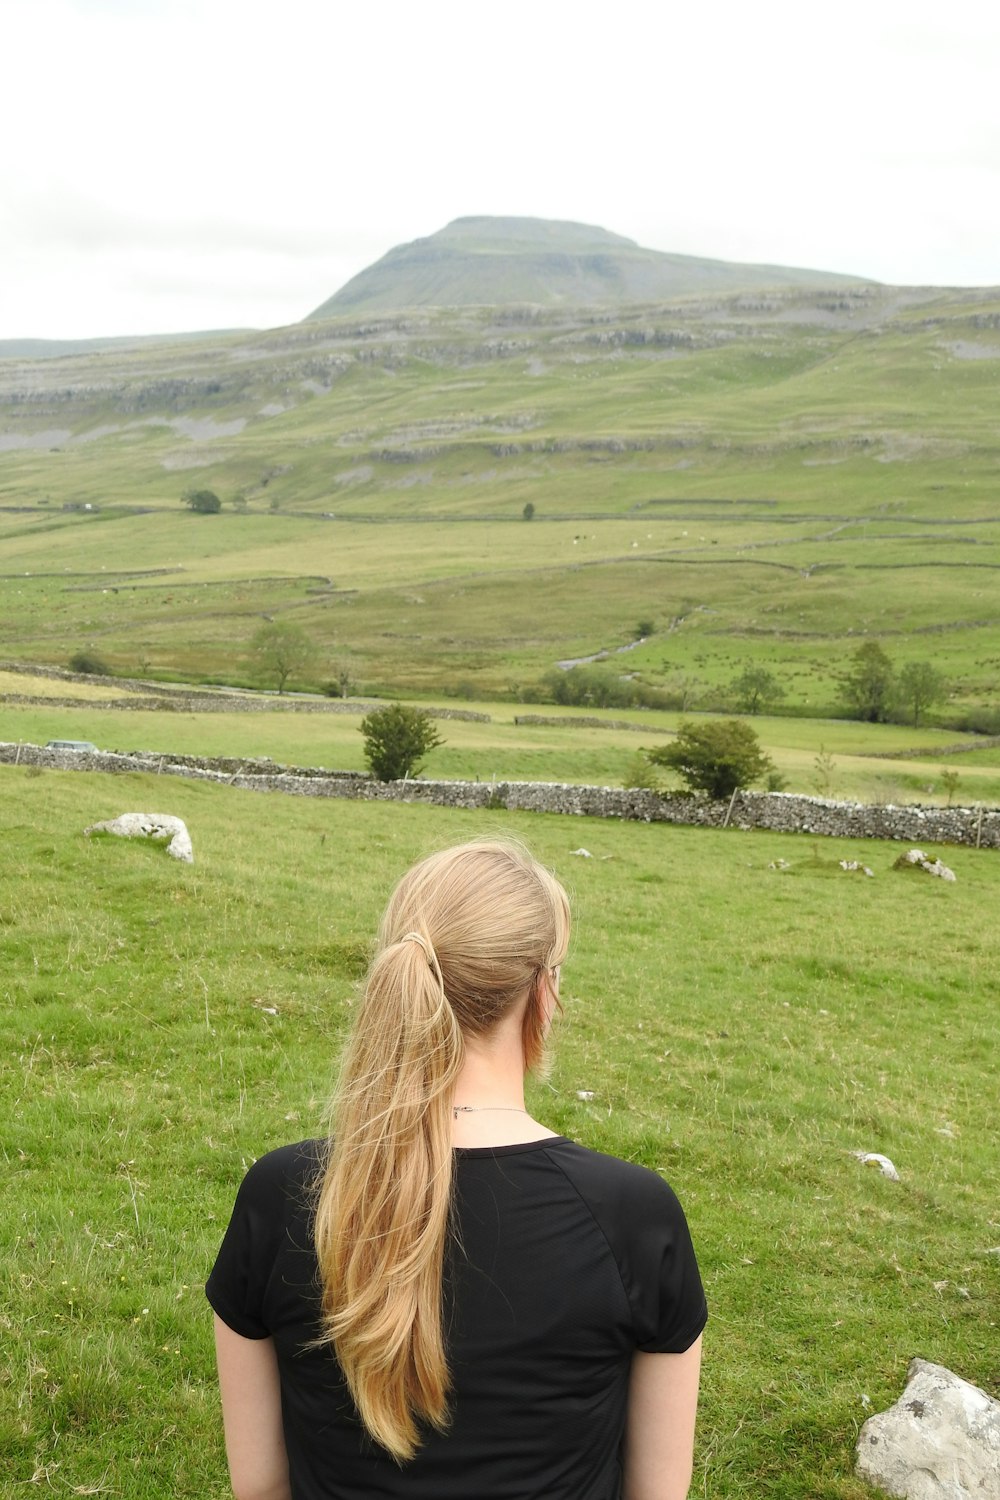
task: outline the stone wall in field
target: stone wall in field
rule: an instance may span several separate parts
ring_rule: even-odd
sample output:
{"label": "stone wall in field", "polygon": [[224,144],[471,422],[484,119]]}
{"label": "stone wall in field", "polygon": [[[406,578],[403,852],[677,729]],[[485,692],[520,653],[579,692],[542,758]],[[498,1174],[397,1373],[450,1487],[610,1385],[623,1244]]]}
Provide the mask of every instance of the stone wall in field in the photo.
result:
{"label": "stone wall in field", "polygon": [[529,725],[555,727],[578,727],[617,730],[640,733],[647,735],[676,735],[674,730],[634,721],[602,719],[594,715],[586,716],[548,716],[532,713],[516,714],[513,721],[517,725]]}
{"label": "stone wall in field", "polygon": [[784,793],[739,792],[730,802],[713,802],[698,797],[619,788],[524,782],[497,783],[418,780],[382,784],[361,773],[277,765],[266,759],[208,758],[157,753],[71,752],[0,743],[0,764],[117,773],[139,771],[209,780],[253,791],[367,800],[403,801],[492,811],[515,810],[595,817],[869,839],[897,840],[913,844],[960,844],[1000,849],[1000,808],[869,805]]}
{"label": "stone wall in field", "polygon": [[[269,697],[255,697],[236,694],[196,694],[175,692],[167,694],[158,692],[155,696],[134,696],[110,699],[94,699],[85,697],[32,695],[12,693],[0,694],[0,704],[43,707],[64,707],[87,710],[95,709],[133,712],[234,713],[273,713],[352,714],[359,717],[387,706],[386,700],[326,699],[288,695]],[[431,719],[490,723],[490,713],[441,706],[424,709]],[[94,679],[105,684],[114,679]]]}

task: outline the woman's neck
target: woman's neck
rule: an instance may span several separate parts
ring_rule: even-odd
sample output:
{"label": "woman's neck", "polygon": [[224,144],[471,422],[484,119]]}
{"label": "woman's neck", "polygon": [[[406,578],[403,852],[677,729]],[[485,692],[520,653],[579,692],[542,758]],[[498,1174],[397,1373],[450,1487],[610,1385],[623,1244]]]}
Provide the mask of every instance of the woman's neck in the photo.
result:
{"label": "woman's neck", "polygon": [[464,1062],[453,1092],[453,1142],[459,1146],[502,1145],[532,1141],[556,1134],[533,1118],[526,1110],[524,1096],[524,1071],[520,1024],[499,1027],[486,1039],[467,1039]]}

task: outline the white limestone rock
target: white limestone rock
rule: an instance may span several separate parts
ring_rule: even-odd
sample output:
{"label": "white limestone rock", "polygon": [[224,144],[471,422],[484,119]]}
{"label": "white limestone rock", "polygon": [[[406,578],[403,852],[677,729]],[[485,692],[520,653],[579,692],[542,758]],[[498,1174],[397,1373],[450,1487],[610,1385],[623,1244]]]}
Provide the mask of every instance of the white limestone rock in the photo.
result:
{"label": "white limestone rock", "polygon": [[87,836],[95,832],[104,832],[124,837],[144,837],[159,840],[168,840],[166,847],[167,853],[176,859],[190,863],[194,862],[193,849],[189,833],[183,820],[174,816],[155,813],[125,813],[114,819],[96,823],[84,830]]}
{"label": "white limestone rock", "polygon": [[863,1164],[877,1166],[884,1176],[894,1181],[900,1181],[899,1174],[893,1162],[883,1154],[875,1152],[867,1152],[858,1150],[850,1153]]}
{"label": "white limestone rock", "polygon": [[919,868],[929,874],[943,879],[948,882],[954,882],[956,878],[954,871],[943,863],[939,857],[933,860],[929,859],[925,852],[919,849],[913,848],[898,857],[894,864],[894,868],[903,869],[911,867]]}
{"label": "white limestone rock", "polygon": [[894,1406],[867,1419],[861,1430],[856,1451],[858,1474],[901,1500],[995,1500],[1000,1494],[1000,1402],[943,1367],[917,1358],[909,1364],[907,1388]]}

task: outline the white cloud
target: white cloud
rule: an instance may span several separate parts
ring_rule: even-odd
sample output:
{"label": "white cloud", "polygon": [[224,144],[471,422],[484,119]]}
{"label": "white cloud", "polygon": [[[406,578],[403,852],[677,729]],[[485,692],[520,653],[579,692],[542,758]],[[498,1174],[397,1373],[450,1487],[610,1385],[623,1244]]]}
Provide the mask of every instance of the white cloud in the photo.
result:
{"label": "white cloud", "polygon": [[963,0],[946,11],[918,0],[846,0],[830,9],[773,1],[683,8],[658,0],[620,0],[611,13],[560,0],[510,0],[499,10],[446,0],[347,7],[320,0],[66,0],[7,0],[8,60],[0,117],[7,148],[0,159],[0,336],[61,336],[294,321],[394,243],[432,232],[462,213],[509,213],[583,219],[664,250],[856,271],[892,281],[1000,282],[1000,135],[993,102],[1000,51],[1000,18],[992,7]]}

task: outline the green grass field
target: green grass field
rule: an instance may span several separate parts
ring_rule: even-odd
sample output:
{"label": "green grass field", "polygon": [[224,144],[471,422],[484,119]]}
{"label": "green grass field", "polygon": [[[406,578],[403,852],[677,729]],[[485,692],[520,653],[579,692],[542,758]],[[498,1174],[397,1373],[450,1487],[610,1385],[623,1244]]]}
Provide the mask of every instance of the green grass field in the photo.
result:
{"label": "green grass field", "polygon": [[[0,606],[8,652],[19,660],[64,663],[79,646],[94,646],[122,673],[246,681],[246,646],[263,615],[300,623],[319,645],[314,685],[345,663],[364,692],[529,698],[555,662],[629,644],[641,619],[655,627],[650,641],[621,660],[622,669],[710,708],[744,665],[764,664],[782,679],[789,710],[826,716],[834,709],[846,654],[858,640],[878,638],[897,661],[933,660],[952,686],[951,713],[997,704],[1000,623],[995,583],[1000,565],[995,406],[999,305],[993,292],[866,289],[842,294],[793,290],[606,312],[468,309],[362,321],[346,317],[281,330],[39,361],[0,360]],[[178,501],[190,484],[216,488],[225,504],[220,516],[191,516]]]}
{"label": "green grass field", "polygon": [[[0,1439],[11,1496],[33,1485],[60,1493],[223,1500],[227,1490],[203,1284],[245,1165],[265,1149],[316,1132],[343,1026],[382,902],[401,870],[428,849],[498,828],[522,836],[569,884],[576,917],[551,1084],[534,1090],[536,1112],[565,1134],[664,1171],[683,1198],[700,1252],[711,1308],[694,1494],[722,1500],[857,1500],[872,1493],[852,1478],[851,1449],[864,1416],[896,1399],[915,1353],[996,1391],[999,1222],[996,1199],[1000,867],[994,853],[941,849],[959,877],[954,886],[890,871],[899,846],[830,844],[782,836],[258,796],[201,783],[0,768],[2,984],[3,1223]],[[186,818],[198,863],[183,868],[152,846],[83,838],[84,826],[129,808],[155,806]],[[853,1151],[883,1151],[900,1169],[898,1184],[854,1159]],[[856,854],[873,867],[873,881],[843,874],[835,861]],[[595,858],[571,857],[582,842]]]}
{"label": "green grass field", "polygon": [[[320,648],[311,683],[345,661],[365,690],[529,696],[558,661],[622,647],[632,640],[640,619],[654,624],[651,639],[619,661],[621,668],[660,688],[687,682],[695,702],[717,696],[746,665],[764,664],[782,680],[790,707],[832,712],[847,647],[875,636],[896,661],[932,660],[948,678],[956,704],[995,703],[1000,636],[994,581],[1000,564],[1000,531],[992,524],[907,541],[888,529],[867,537],[858,523],[831,537],[827,523],[786,529],[776,538],[748,521],[566,521],[503,522],[401,520],[378,525],[265,516],[119,513],[0,537],[0,606],[8,623],[8,651],[22,659],[64,664],[80,644],[98,649],[117,671],[251,680],[246,648],[263,617],[276,616],[303,626]],[[141,572],[152,557],[168,572]]]}
{"label": "green grass field", "polygon": [[109,700],[121,699],[124,695],[122,688],[100,682],[77,678],[70,683],[61,679],[4,670],[0,669],[0,702],[10,695],[20,696],[27,695],[37,698],[59,698],[72,697],[96,706]]}
{"label": "green grass field", "polygon": [[[280,764],[360,771],[365,769],[360,723],[365,709],[359,704],[348,713],[298,713],[275,702],[267,713],[226,712],[225,697],[219,697],[219,712],[113,710],[83,699],[77,707],[0,703],[0,740],[45,745],[49,739],[85,739],[109,750],[224,756],[269,757]],[[952,799],[964,804],[1000,802],[1000,752],[995,746],[953,754],[961,739],[944,729],[760,716],[751,721],[789,790],[862,801],[943,803],[949,799],[943,770],[959,772]],[[428,778],[567,782],[614,786],[626,783],[640,747],[651,748],[676,729],[683,714],[648,710],[597,710],[586,715],[605,727],[578,726],[580,710],[546,706],[544,710],[500,702],[476,705],[491,715],[490,723],[440,720],[437,727],[444,743],[426,758],[423,774]],[[34,692],[34,683],[54,687],[52,680],[7,674],[20,693]],[[515,723],[525,713],[541,714],[549,724]],[[616,721],[641,726],[637,731],[615,727]],[[76,683],[62,684],[64,691],[76,692]]]}

